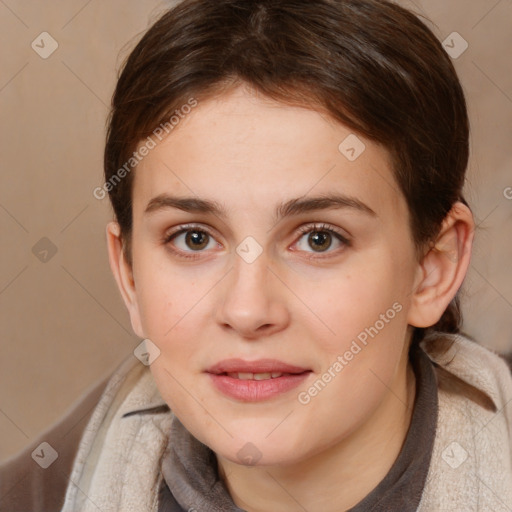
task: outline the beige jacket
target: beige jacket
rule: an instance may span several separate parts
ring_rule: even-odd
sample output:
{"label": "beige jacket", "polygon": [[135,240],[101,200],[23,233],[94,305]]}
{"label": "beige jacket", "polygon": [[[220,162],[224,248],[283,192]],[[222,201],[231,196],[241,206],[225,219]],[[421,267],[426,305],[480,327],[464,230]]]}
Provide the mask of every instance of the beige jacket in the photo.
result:
{"label": "beige jacket", "polygon": [[[421,502],[418,510],[422,512],[459,511],[470,512],[477,511],[510,512],[512,508],[512,375],[506,363],[496,354],[460,335],[437,335],[422,342],[422,346],[435,365],[439,388],[439,417],[431,464]],[[165,404],[156,387],[149,369],[133,357],[123,364],[111,379],[84,432],[73,467],[62,512],[115,512],[158,512],[158,490],[161,479],[159,463],[166,446],[166,437],[172,418],[172,412],[154,415],[134,415],[122,419],[123,414],[142,408]]]}

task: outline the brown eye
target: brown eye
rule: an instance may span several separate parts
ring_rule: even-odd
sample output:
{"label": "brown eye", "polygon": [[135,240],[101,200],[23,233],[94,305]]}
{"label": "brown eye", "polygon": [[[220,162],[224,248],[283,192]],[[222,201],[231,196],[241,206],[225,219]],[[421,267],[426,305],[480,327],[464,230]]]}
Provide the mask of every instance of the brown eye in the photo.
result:
{"label": "brown eye", "polygon": [[330,233],[326,231],[312,231],[308,237],[308,241],[309,245],[313,248],[318,248],[322,252],[329,248],[332,242],[332,237]]}
{"label": "brown eye", "polygon": [[338,244],[338,247],[342,249],[350,244],[349,240],[336,230],[328,225],[323,224],[319,225],[311,225],[304,227],[299,230],[302,235],[297,243],[299,250],[311,253],[329,253],[336,252],[335,250],[329,251],[332,246]]}
{"label": "brown eye", "polygon": [[200,250],[207,246],[209,235],[204,232],[196,230],[190,230],[185,233],[185,244],[190,248],[194,250]]}
{"label": "brown eye", "polygon": [[179,229],[170,234],[165,236],[163,242],[172,252],[178,256],[185,258],[191,258],[200,257],[201,253],[206,249],[218,246],[211,234],[205,230],[192,226],[180,226]]}

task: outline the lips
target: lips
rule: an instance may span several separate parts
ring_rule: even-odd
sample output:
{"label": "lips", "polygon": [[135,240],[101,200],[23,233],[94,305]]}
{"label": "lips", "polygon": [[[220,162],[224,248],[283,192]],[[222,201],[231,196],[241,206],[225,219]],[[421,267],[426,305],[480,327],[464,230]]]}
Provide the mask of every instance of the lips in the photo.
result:
{"label": "lips", "polygon": [[311,370],[274,359],[261,359],[253,361],[247,361],[235,358],[223,360],[212,366],[205,372],[216,390],[228,397],[243,402],[256,402],[270,399],[288,393],[306,380],[312,372]]}
{"label": "lips", "polygon": [[[241,372],[229,372],[227,374],[229,377],[234,378],[241,380],[263,380],[272,379],[280,377],[284,375],[289,376],[294,374],[280,372],[265,372],[261,373]],[[223,373],[219,375],[225,375],[227,373]]]}
{"label": "lips", "polygon": [[247,361],[237,358],[221,360],[206,370],[207,373],[211,373],[216,375],[227,374],[278,374],[300,374],[311,370],[293,365],[274,359],[261,359],[253,361]]}

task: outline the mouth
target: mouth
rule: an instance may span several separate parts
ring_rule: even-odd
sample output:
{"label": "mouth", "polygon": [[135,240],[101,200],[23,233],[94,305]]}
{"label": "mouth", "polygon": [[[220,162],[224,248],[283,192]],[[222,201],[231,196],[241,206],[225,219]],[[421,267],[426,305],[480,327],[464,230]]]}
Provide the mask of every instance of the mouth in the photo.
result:
{"label": "mouth", "polygon": [[305,372],[297,373],[271,372],[251,373],[253,372],[226,372],[214,375],[228,376],[234,379],[245,380],[265,380],[278,378],[284,376],[300,375],[309,371],[303,371]]}
{"label": "mouth", "polygon": [[261,375],[270,374],[268,378],[272,378],[272,374],[299,374],[310,370],[307,368],[294,365],[275,359],[261,359],[253,361],[248,361],[238,358],[233,358],[220,361],[206,370],[209,373],[220,375],[218,374]]}
{"label": "mouth", "polygon": [[255,402],[269,399],[290,391],[302,383],[311,374],[312,370],[273,359],[261,359],[257,361],[246,361],[239,359],[231,359],[221,361],[206,371],[215,389],[224,395],[242,402]]}

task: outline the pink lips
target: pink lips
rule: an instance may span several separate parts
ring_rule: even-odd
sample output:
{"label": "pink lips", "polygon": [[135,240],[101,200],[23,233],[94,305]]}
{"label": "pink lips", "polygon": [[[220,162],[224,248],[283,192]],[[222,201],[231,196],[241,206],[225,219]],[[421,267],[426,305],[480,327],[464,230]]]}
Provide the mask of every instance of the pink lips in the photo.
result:
{"label": "pink lips", "polygon": [[[216,389],[229,397],[248,402],[261,401],[289,391],[297,386],[307,378],[311,370],[282,362],[274,359],[261,359],[254,361],[245,361],[241,359],[228,359],[219,362],[211,367],[206,371]],[[241,379],[228,375],[228,373],[284,373],[282,376],[260,380]]]}
{"label": "pink lips", "polygon": [[207,372],[215,374],[226,373],[243,372],[258,373],[277,372],[295,374],[302,373],[309,370],[308,369],[292,365],[273,359],[261,359],[253,361],[246,361],[236,358],[234,359],[228,359],[220,361],[208,369]]}

